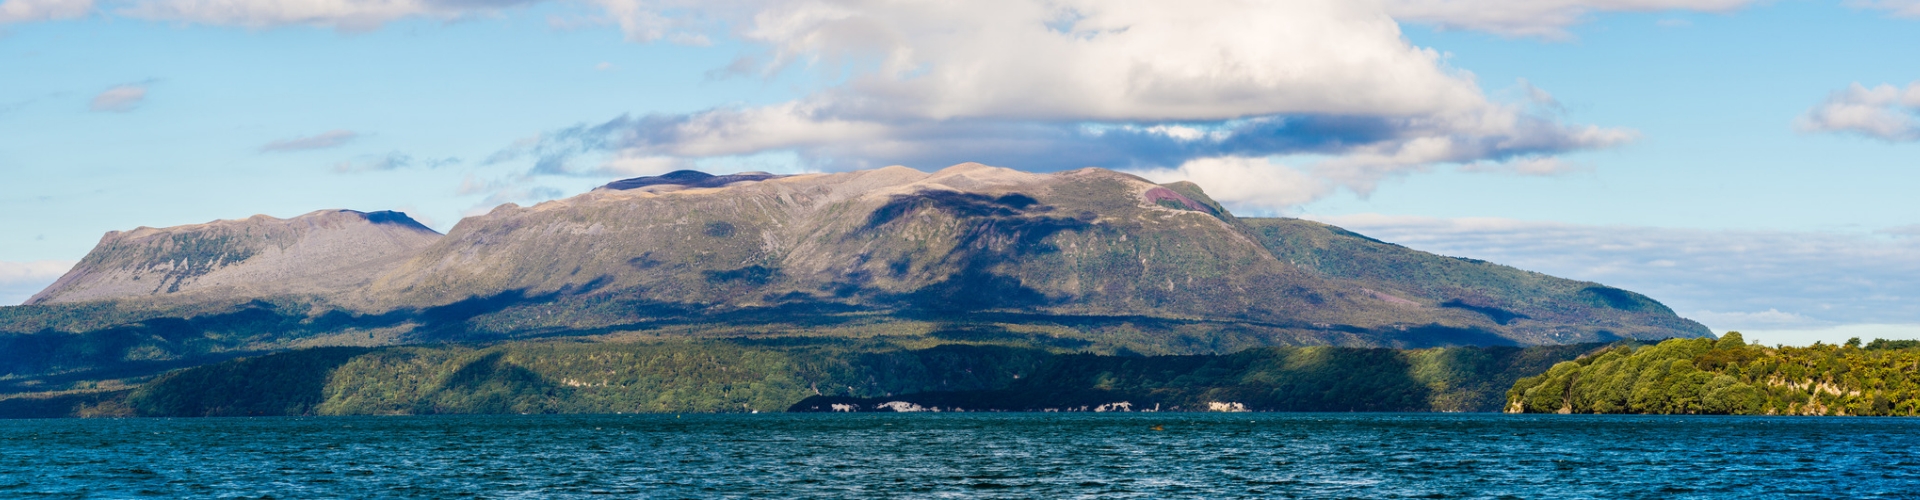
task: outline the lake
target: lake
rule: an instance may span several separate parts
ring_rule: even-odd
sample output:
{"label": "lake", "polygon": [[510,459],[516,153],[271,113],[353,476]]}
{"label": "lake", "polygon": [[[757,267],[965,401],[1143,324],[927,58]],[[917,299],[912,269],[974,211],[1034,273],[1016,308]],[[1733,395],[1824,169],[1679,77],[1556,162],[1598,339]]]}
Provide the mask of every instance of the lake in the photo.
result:
{"label": "lake", "polygon": [[628,497],[695,498],[840,497],[1099,498],[1330,498],[1615,498],[1734,497],[1910,498],[1920,494],[1920,419],[1436,414],[1081,413],[1057,414],[914,413],[909,414],[560,415],[157,419],[0,421],[0,497],[270,497],[281,498],[456,497],[513,498]]}

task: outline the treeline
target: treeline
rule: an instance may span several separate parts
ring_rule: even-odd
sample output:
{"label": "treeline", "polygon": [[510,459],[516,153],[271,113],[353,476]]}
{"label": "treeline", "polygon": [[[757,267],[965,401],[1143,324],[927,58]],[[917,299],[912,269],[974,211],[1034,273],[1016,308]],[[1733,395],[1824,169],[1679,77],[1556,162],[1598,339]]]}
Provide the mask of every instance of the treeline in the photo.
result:
{"label": "treeline", "polygon": [[1224,408],[1249,411],[1351,412],[1498,411],[1504,389],[1515,380],[1603,346],[1596,344],[1520,348],[1514,347],[1459,347],[1406,350],[1371,348],[1310,347],[1255,348],[1228,355],[1130,357],[1085,355],[1059,355],[1036,372],[1002,389],[983,391],[939,391],[874,398],[815,396],[796,404],[788,411],[895,411],[901,402],[925,409],[980,411],[1089,411],[1100,408],[1157,409],[1161,411],[1214,411]]}
{"label": "treeline", "polygon": [[0,399],[0,417],[115,416],[259,416],[389,414],[714,412],[780,411],[808,395],[880,396],[893,393],[998,388],[1031,371],[1052,355],[1043,350],[1003,346],[945,345],[924,349],[904,349],[851,341],[819,340],[790,344],[749,341],[677,341],[644,343],[520,342],[481,348],[458,346],[306,349],[230,361],[170,372],[130,391]]}
{"label": "treeline", "polygon": [[[1251,410],[1300,411],[1497,411],[1513,381],[1602,346],[1440,348],[1413,350],[1319,347],[1252,349],[1229,355],[1169,356],[1112,356],[1052,353],[1034,348],[956,344],[913,349],[855,340],[805,339],[796,341],[670,341],[639,343],[517,342],[486,347],[434,346],[371,348],[323,348],[272,354],[171,372],[133,390],[39,400],[17,398],[0,402],[0,416],[229,416],[393,414],[711,412],[782,411],[809,397],[887,400],[909,398],[940,406],[1019,410],[1130,401],[1138,408],[1160,404],[1169,409],[1205,409],[1208,402],[1238,403]],[[937,398],[969,398],[958,404]]]}
{"label": "treeline", "polygon": [[1509,412],[1778,415],[1920,415],[1920,342],[1877,340],[1863,346],[1858,338],[1837,346],[1817,343],[1808,347],[1769,347],[1747,344],[1737,331],[1718,339],[1675,339],[1648,346],[1613,348],[1601,354],[1555,365],[1545,373],[1519,380],[1507,394]]}

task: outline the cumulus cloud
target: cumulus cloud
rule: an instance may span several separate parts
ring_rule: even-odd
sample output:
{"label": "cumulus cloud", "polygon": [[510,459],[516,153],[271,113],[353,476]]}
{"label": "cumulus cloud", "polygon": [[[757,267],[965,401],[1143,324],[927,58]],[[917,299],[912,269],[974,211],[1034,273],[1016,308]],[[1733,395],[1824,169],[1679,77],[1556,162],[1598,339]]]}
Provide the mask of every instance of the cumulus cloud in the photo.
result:
{"label": "cumulus cloud", "polygon": [[1846,89],[1832,93],[1825,102],[1809,110],[1797,120],[1796,127],[1803,132],[1831,132],[1856,134],[1888,141],[1904,142],[1920,140],[1920,80],[1903,88],[1885,84],[1869,88],[1856,82]]}
{"label": "cumulus cloud", "polygon": [[1312,217],[1390,242],[1440,254],[1481,259],[1563,277],[1592,281],[1644,293],[1715,329],[1749,330],[1818,328],[1846,324],[1920,324],[1920,240],[1879,237],[1867,234],[1775,231],[1720,231],[1667,228],[1580,225],[1500,219],[1449,219],[1371,215]]}
{"label": "cumulus cloud", "polygon": [[122,113],[131,111],[144,102],[147,94],[147,84],[142,83],[115,86],[96,95],[90,103],[89,110],[97,112],[111,112]]}
{"label": "cumulus cloud", "polygon": [[[531,174],[598,175],[639,173],[734,156],[790,155],[802,170],[839,170],[901,164],[931,169],[968,160],[1040,171],[1090,166],[1175,172],[1204,159],[1287,158],[1288,171],[1246,172],[1246,182],[1264,182],[1302,171],[1323,185],[1367,195],[1381,180],[1456,164],[1470,171],[1549,176],[1575,170],[1555,158],[1562,153],[1615,147],[1635,139],[1634,131],[1568,123],[1550,94],[1524,83],[1522,103],[1491,100],[1470,73],[1447,65],[1443,53],[1411,45],[1400,32],[1400,20],[1526,36],[1550,36],[1596,11],[1733,10],[1748,0],[1392,0],[1383,2],[1208,0],[1176,3],[1135,0],[988,0],[960,3],[835,0],[578,0],[605,23],[618,25],[632,41],[704,44],[712,34],[741,41],[751,51],[710,76],[770,76],[810,70],[832,83],[792,102],[618,118],[545,133],[540,144],[513,146],[494,158],[532,158]],[[118,12],[139,17],[244,26],[316,25],[356,31],[406,17],[455,18],[493,13],[538,0],[142,0]],[[1246,201],[1255,207],[1299,199],[1300,192],[1281,185],[1273,198]]]}
{"label": "cumulus cloud", "polygon": [[43,260],[23,262],[0,261],[0,305],[16,305],[22,303],[55,281],[77,262],[71,261]]}
{"label": "cumulus cloud", "polygon": [[1732,11],[1758,2],[1758,0],[1447,0],[1385,0],[1386,8],[1395,18],[1411,22],[1435,25],[1443,28],[1482,31],[1508,36],[1562,39],[1570,37],[1567,28],[1587,20],[1597,12],[1650,12],[1684,10],[1689,11],[1722,12]]}
{"label": "cumulus cloud", "polygon": [[278,152],[297,151],[332,148],[343,145],[359,137],[358,133],[348,130],[332,130],[312,136],[274,141],[265,145],[260,148],[262,152]]}
{"label": "cumulus cloud", "polygon": [[81,17],[90,13],[93,8],[93,0],[0,0],[0,24],[11,23],[41,21]]}
{"label": "cumulus cloud", "polygon": [[[1531,109],[1557,107],[1550,94],[1523,83],[1526,103],[1508,104],[1489,100],[1470,74],[1446,66],[1440,53],[1408,44],[1395,20],[1373,3],[1340,1],[1256,2],[1225,0],[1189,3],[992,0],[982,3],[871,4],[836,1],[725,4],[702,13],[727,20],[735,36],[765,50],[723,70],[728,74],[775,74],[795,66],[849,78],[795,101],[756,107],[721,107],[693,113],[627,116],[545,133],[536,144],[519,144],[495,158],[532,156],[534,173],[602,175],[617,170],[651,170],[701,159],[788,153],[811,169],[839,170],[900,164],[930,169],[967,161],[1044,171],[1094,166],[1208,178],[1239,171],[1235,184],[1291,181],[1304,171],[1317,188],[1301,191],[1296,183],[1273,186],[1271,197],[1248,197],[1243,206],[1269,207],[1301,202],[1340,187],[1367,194],[1383,179],[1445,164],[1480,165],[1480,171],[1551,175],[1568,170],[1552,157],[1565,152],[1615,147],[1635,139],[1633,131],[1574,124]],[[1284,167],[1258,158],[1308,157]]]}
{"label": "cumulus cloud", "polygon": [[1325,195],[1332,188],[1328,184],[1296,169],[1264,158],[1220,157],[1190,160],[1176,168],[1165,168],[1138,170],[1130,172],[1157,182],[1190,181],[1205,187],[1209,196],[1220,202],[1262,210],[1275,211],[1307,202]]}

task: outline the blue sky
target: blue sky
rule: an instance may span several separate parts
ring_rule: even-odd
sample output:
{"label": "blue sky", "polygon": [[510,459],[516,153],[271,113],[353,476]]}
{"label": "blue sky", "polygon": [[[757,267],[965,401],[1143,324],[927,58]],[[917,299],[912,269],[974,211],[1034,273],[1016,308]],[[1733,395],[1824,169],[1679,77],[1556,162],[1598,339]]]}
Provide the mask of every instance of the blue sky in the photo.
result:
{"label": "blue sky", "polygon": [[1183,3],[996,0],[958,5],[858,2],[500,1],[2,0],[0,12],[0,262],[0,302],[16,303],[59,276],[106,231],[338,208],[403,210],[442,230],[504,201],[525,204],[576,194],[613,179],[674,169],[820,171],[901,163],[928,171],[965,160],[1039,171],[1094,165],[1199,182],[1242,214],[1302,216],[1330,222],[1419,248],[1641,290],[1718,330],[1739,329],[1768,342],[1802,343],[1857,335],[1920,338],[1920,204],[1909,193],[1920,181],[1919,2],[1687,0],[1189,2]]}

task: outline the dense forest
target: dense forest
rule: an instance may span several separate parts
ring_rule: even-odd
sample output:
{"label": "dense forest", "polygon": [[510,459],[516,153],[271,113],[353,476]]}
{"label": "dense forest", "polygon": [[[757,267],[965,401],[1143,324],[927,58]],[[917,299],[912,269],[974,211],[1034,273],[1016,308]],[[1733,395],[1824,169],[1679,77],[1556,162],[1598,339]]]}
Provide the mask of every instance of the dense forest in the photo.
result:
{"label": "dense forest", "polygon": [[1057,353],[1030,347],[954,344],[912,348],[854,339],[733,340],[609,343],[566,341],[516,342],[484,347],[450,345],[371,348],[332,347],[277,353],[173,371],[135,388],[0,400],[0,417],[98,416],[228,416],[384,414],[714,412],[783,411],[810,397],[833,397],[847,400],[962,397],[975,409],[1034,410],[1129,400],[1136,406],[1205,411],[1209,402],[1236,403],[1253,410],[1334,411],[1497,411],[1503,390],[1517,379],[1604,346],[1596,344],[1542,347],[1457,347],[1408,350],[1326,347],[1258,348],[1227,355],[1121,356]]}
{"label": "dense forest", "polygon": [[1920,342],[1877,340],[1864,345],[1856,338],[1842,345],[1815,344],[1807,347],[1769,347],[1747,344],[1737,331],[1718,339],[1675,339],[1643,347],[1618,346],[1598,355],[1558,364],[1543,374],[1519,380],[1508,393],[1508,411],[1519,412],[1780,415],[1920,415]]}
{"label": "dense forest", "polygon": [[794,405],[789,411],[896,411],[903,402],[925,410],[1068,411],[1114,410],[1119,408],[1170,411],[1256,411],[1353,412],[1495,411],[1501,406],[1501,392],[1514,380],[1603,347],[1595,344],[1530,347],[1455,347],[1408,350],[1326,347],[1282,347],[1249,349],[1234,354],[1142,357],[1079,355],[1059,356],[1032,374],[1002,389],[983,391],[937,391],[878,398],[815,396]]}

